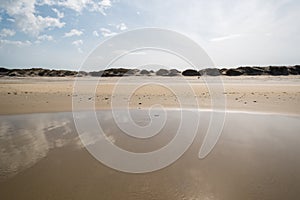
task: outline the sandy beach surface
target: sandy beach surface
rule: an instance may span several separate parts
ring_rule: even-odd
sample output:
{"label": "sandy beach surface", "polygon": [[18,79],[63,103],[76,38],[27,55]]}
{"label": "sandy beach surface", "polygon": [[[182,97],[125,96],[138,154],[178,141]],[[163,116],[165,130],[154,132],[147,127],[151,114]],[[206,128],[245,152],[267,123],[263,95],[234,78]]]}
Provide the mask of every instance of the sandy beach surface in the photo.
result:
{"label": "sandy beach surface", "polygon": [[[300,125],[300,117],[279,115],[240,113],[227,113],[225,122],[220,139],[210,154],[203,159],[198,159],[198,153],[210,122],[210,112],[203,112],[195,140],[188,150],[170,166],[150,173],[137,174],[120,172],[104,165],[93,157],[82,144],[77,133],[71,112],[65,113],[48,113],[17,115],[0,115],[0,193],[2,199],[65,199],[144,199],[148,200],[155,199],[167,200],[198,199],[226,200],[239,199],[299,199],[300,175],[300,159],[298,155],[300,148],[300,136],[298,132]],[[115,145],[132,152],[150,152],[161,148],[167,144],[174,136],[182,119],[179,110],[169,110],[166,123],[158,134],[146,140],[131,137],[122,132],[112,118],[112,114],[108,111],[98,111],[97,115],[107,138]],[[135,110],[130,114],[140,123],[150,123],[148,113],[141,110]],[[186,125],[185,135],[192,130],[188,130],[197,112],[186,110],[186,117],[190,120]],[[90,146],[101,145],[102,137],[97,140],[90,138]],[[162,116],[152,118],[159,122]],[[157,116],[157,112],[153,112],[151,116]]]}
{"label": "sandy beach surface", "polygon": [[[106,109],[124,107],[124,101],[131,108],[135,108],[140,109],[150,107],[156,104],[159,104],[168,108],[187,108],[214,109],[224,109],[224,107],[218,108],[218,105],[212,105],[212,93],[203,80],[196,77],[187,78],[169,77],[143,77],[124,77],[121,82],[118,77],[100,78],[95,92],[82,92],[78,95],[73,91],[74,87],[75,79],[73,78],[0,78],[0,114],[15,114],[53,112],[72,111],[72,102],[82,109],[86,109],[85,103],[91,102],[95,104],[95,109]],[[300,81],[299,76],[280,76],[276,77],[264,76],[242,76],[238,77],[221,77],[212,78],[211,84],[222,85],[217,87],[224,87],[224,91],[219,91],[219,100],[226,103],[225,110],[234,110],[266,112],[300,114]],[[77,83],[81,83],[89,89],[91,83],[98,79],[86,77],[88,78],[78,78]],[[171,91],[168,85],[172,85],[177,91]],[[180,83],[175,84],[179,79],[183,79]],[[198,104],[191,103],[196,100]],[[187,90],[188,86],[192,90]]]}
{"label": "sandy beach surface", "polygon": [[[158,199],[166,200],[201,199],[222,200],[245,199],[300,199],[300,173],[300,134],[300,80],[298,76],[287,76],[269,77],[265,76],[239,77],[213,77],[206,82],[196,77],[185,78],[180,81],[178,77],[126,77],[121,81],[117,78],[102,78],[96,83],[97,79],[86,77],[75,82],[74,78],[0,78],[0,199],[51,199],[55,200],[70,199],[143,199],[147,200]],[[180,142],[185,143],[190,134],[195,132],[195,138],[189,147],[178,160],[165,168],[148,173],[135,174],[122,172],[111,168],[99,161],[88,151],[89,147],[102,147],[102,141],[107,140],[112,144],[128,152],[144,153],[158,150],[166,146],[178,133],[178,129],[183,133]],[[128,127],[130,132],[134,126],[131,122],[145,128],[152,124],[163,125],[155,135],[146,139],[133,137],[120,127]],[[199,152],[211,127],[220,127],[220,137],[210,153],[205,158],[199,159]],[[97,121],[104,133],[96,138],[90,133],[99,134],[99,129],[89,125],[93,116],[97,116]],[[113,162],[117,161],[116,155],[106,151],[101,151]],[[134,162],[129,162],[126,157],[120,157],[122,165],[135,166]],[[149,131],[138,131],[139,136],[150,134],[157,128],[150,126]],[[224,121],[218,121],[214,116],[224,116]],[[167,107],[164,113],[157,105]],[[95,106],[96,112],[86,112]],[[128,121],[128,117],[128,110],[132,121]],[[83,130],[80,137],[78,130]],[[79,124],[85,125],[80,129]]]}

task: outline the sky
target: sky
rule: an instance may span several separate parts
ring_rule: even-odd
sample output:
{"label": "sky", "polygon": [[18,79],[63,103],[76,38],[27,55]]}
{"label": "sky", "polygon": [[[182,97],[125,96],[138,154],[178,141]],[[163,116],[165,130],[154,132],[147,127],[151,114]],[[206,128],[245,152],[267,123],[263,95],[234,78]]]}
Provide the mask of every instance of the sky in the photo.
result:
{"label": "sky", "polygon": [[186,1],[180,0],[41,0],[0,0],[0,66],[11,68],[25,68],[38,67],[76,70],[90,53],[103,41],[120,33],[145,27],[151,27],[164,28],[179,32],[192,39],[204,49],[218,67],[232,67],[252,65],[266,66],[271,65],[289,65],[300,64],[300,1],[296,0],[226,0],[192,0]]}

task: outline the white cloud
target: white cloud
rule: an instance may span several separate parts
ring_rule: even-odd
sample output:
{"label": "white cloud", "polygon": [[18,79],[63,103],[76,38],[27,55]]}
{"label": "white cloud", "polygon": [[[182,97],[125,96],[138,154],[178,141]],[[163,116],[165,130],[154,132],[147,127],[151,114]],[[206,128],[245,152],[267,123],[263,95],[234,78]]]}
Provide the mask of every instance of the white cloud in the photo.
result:
{"label": "white cloud", "polygon": [[35,5],[36,1],[34,0],[15,0],[13,1],[1,1],[0,4],[0,8],[3,8],[9,16],[13,18],[15,21],[16,26],[23,32],[27,34],[29,34],[35,36],[40,35],[38,34],[46,29],[49,29],[57,27],[58,28],[62,28],[65,24],[66,23],[60,22],[60,19],[49,17],[43,17],[39,15],[37,15],[35,9]]}
{"label": "white cloud", "polygon": [[32,44],[30,41],[26,40],[27,41],[23,41],[7,40],[0,40],[0,47],[4,46],[5,45],[14,45],[20,47],[24,46],[28,46]]}
{"label": "white cloud", "polygon": [[64,13],[59,11],[59,10],[55,8],[51,9],[56,13],[57,17],[61,19],[62,18],[64,18]]}
{"label": "white cloud", "polygon": [[93,31],[93,35],[96,37],[99,37],[99,35],[97,31]]}
{"label": "white cloud", "polygon": [[118,33],[113,32],[110,30],[106,28],[101,28],[100,30],[102,35],[105,37],[108,37],[116,35]]}
{"label": "white cloud", "polygon": [[103,0],[98,4],[103,6],[110,7],[111,5],[111,1],[109,0]]}
{"label": "white cloud", "polygon": [[15,22],[15,20],[11,18],[7,18],[6,20],[11,22]]}
{"label": "white cloud", "polygon": [[239,34],[232,34],[230,35],[229,35],[221,37],[212,38],[210,41],[215,42],[227,40],[237,38],[242,36]]}
{"label": "white cloud", "polygon": [[0,37],[9,37],[14,36],[16,32],[13,30],[4,28],[4,30],[3,28],[0,32]]}
{"label": "white cloud", "polygon": [[37,5],[56,5],[57,1],[58,0],[37,0]]}
{"label": "white cloud", "polygon": [[2,17],[0,15],[0,23],[2,21]]}
{"label": "white cloud", "polygon": [[45,5],[44,4],[53,6],[54,5],[58,6],[62,6],[69,9],[73,10],[81,14],[82,10],[86,9],[89,11],[94,11],[102,13],[104,15],[106,15],[105,10],[106,10],[112,6],[112,4],[110,0],[101,0],[103,1],[96,0],[98,1],[90,0],[66,0],[62,1],[58,0],[43,0],[39,1],[40,6],[41,5]]}
{"label": "white cloud", "polygon": [[103,0],[97,3],[98,2],[95,2],[91,3],[90,9],[91,11],[95,11],[99,12],[105,16],[106,16],[106,12],[105,11],[112,6],[111,1],[109,0]]}
{"label": "white cloud", "polygon": [[81,40],[76,40],[72,42],[72,45],[76,46],[79,53],[83,53],[82,49],[81,48],[82,44],[83,46],[83,41]]}
{"label": "white cloud", "polygon": [[126,25],[124,24],[126,23],[123,23],[116,25],[116,27],[118,30],[123,31],[127,29],[128,29]]}
{"label": "white cloud", "polygon": [[87,6],[90,1],[88,0],[67,0],[65,1],[58,1],[57,3],[58,5],[66,7],[73,10],[77,12],[81,12],[83,8],[84,9]]}
{"label": "white cloud", "polygon": [[79,30],[75,29],[73,29],[69,32],[65,33],[64,37],[66,37],[79,36],[83,34],[83,32]]}
{"label": "white cloud", "polygon": [[76,40],[72,42],[73,45],[78,46],[82,45],[83,43],[83,41],[81,40]]}
{"label": "white cloud", "polygon": [[38,40],[43,41],[53,41],[53,37],[49,35],[40,35],[39,37],[38,35]]}

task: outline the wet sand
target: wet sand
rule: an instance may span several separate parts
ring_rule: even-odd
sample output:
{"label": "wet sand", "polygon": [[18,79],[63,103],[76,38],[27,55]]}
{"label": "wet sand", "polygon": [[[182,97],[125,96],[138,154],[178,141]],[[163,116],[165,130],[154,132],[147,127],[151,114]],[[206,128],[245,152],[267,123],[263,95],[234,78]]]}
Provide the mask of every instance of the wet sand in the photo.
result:
{"label": "wet sand", "polygon": [[[178,77],[126,77],[122,83],[117,83],[119,78],[101,78],[95,93],[76,96],[73,92],[74,79],[70,78],[25,78],[0,78],[0,114],[12,114],[72,111],[72,100],[83,107],[85,102],[94,102],[96,109],[110,109],[112,100],[116,102],[126,101],[129,107],[134,109],[150,107],[155,104],[160,104],[169,108],[179,108],[178,96],[184,99],[181,103],[181,108],[196,108],[196,105],[189,103],[196,99],[199,104],[198,108],[203,109],[212,109],[211,94],[204,82],[196,77],[184,78],[187,82],[184,85],[190,84],[193,91],[187,91],[183,85],[177,84],[176,87],[176,94],[165,87],[156,84],[142,85],[145,80],[150,80],[154,83],[170,84],[174,84],[178,81]],[[299,76],[281,76],[277,77],[259,76],[252,77],[247,76],[245,77],[222,77],[224,88],[223,94],[226,100],[226,109],[231,110],[255,111],[279,113],[300,114],[300,81]],[[129,86],[141,86],[131,96],[127,97]],[[94,78],[79,78],[80,81],[87,83]],[[119,89],[117,93],[113,91],[117,85]],[[120,107],[117,103],[114,108]]]}
{"label": "wet sand", "polygon": [[[192,145],[181,158],[171,165],[158,171],[144,174],[135,174],[123,173],[109,168],[94,159],[82,145],[75,130],[72,113],[29,114],[23,115],[0,115],[0,193],[2,199],[164,199],[299,199],[300,175],[300,137],[299,133],[300,125],[300,117],[276,114],[238,113],[231,112],[227,113],[223,131],[218,143],[210,154],[205,159],[198,159],[198,153],[208,126],[211,113],[203,110],[196,139]],[[160,148],[172,138],[179,125],[178,110],[168,110],[169,116],[165,126],[159,134],[148,140],[136,139],[127,136],[114,124],[110,111],[99,111],[97,115],[105,132],[114,144],[126,149],[137,152],[150,151]],[[148,113],[141,110],[133,110],[132,115],[137,123],[149,123]],[[186,110],[192,119],[196,111]],[[154,111],[151,115],[156,115]]]}

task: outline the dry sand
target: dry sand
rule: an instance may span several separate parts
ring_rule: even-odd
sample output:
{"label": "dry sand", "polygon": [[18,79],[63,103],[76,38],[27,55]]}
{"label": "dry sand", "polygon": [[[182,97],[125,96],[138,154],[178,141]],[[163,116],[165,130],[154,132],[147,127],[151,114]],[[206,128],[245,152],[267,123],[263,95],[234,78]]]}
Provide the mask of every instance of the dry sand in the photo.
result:
{"label": "dry sand", "polygon": [[[205,84],[200,80],[194,77],[190,78],[185,78],[191,86],[195,93],[188,91],[180,84],[176,85],[177,90],[175,95],[168,89],[162,86],[153,84],[142,86],[144,80],[152,80],[154,83],[159,81],[176,84],[178,77],[126,77],[122,83],[116,84],[119,78],[101,78],[95,94],[86,94],[79,96],[73,95],[73,89],[74,79],[70,78],[0,78],[0,114],[14,114],[72,111],[72,97],[76,97],[73,100],[84,109],[84,103],[88,101],[94,101],[96,109],[107,109],[111,108],[111,101],[113,97],[115,102],[126,101],[130,108],[142,108],[149,107],[155,104],[160,104],[169,108],[179,108],[179,98],[184,99],[181,103],[181,108],[195,108],[195,104],[190,103],[197,98],[199,104],[199,108],[212,109],[211,96]],[[276,77],[262,76],[248,77],[223,77],[224,85],[224,90],[222,93],[226,99],[226,109],[232,110],[255,111],[296,114],[300,114],[300,85],[299,76],[284,76]],[[127,89],[132,85],[136,86],[140,86],[133,94]],[[112,92],[117,84],[120,91]],[[82,78],[81,81],[91,80],[94,78]],[[116,103],[112,107],[123,107]],[[128,96],[129,92],[131,96]]]}

